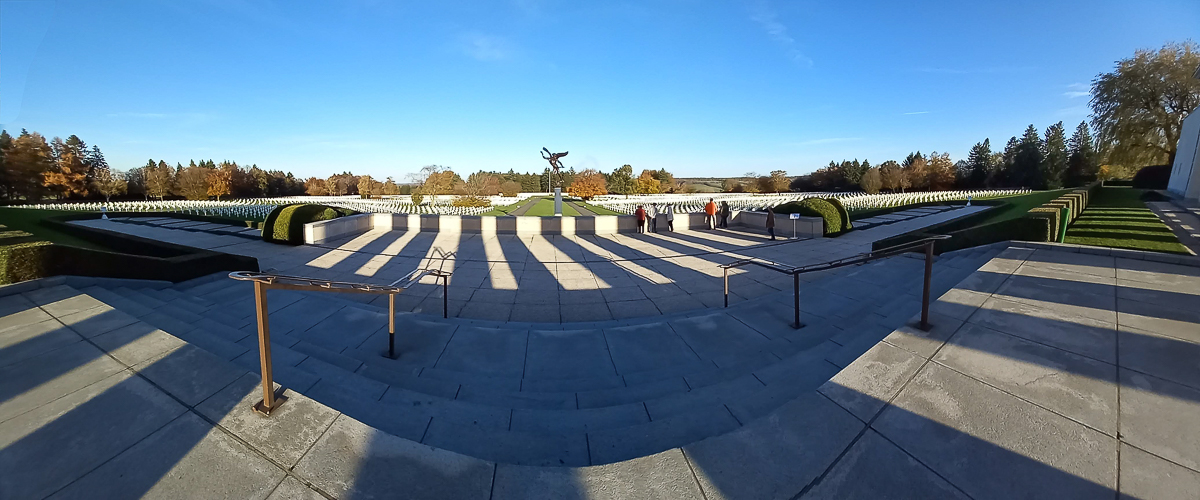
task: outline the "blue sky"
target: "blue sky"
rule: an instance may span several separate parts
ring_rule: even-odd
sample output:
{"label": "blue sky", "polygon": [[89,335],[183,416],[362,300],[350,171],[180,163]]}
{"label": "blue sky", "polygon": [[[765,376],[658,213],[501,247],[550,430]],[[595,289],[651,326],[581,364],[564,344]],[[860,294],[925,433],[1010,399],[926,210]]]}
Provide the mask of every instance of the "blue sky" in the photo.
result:
{"label": "blue sky", "polygon": [[1069,131],[1087,116],[1087,83],[1135,50],[1200,35],[1200,2],[1188,0],[1033,2],[864,2],[520,1],[496,2],[17,1],[0,0],[0,124],[14,134],[24,128],[50,136],[75,134],[102,149],[112,166],[131,169],[151,158],[186,163],[191,158],[228,159],[306,176],[345,171],[401,178],[427,164],[442,164],[464,173],[480,169],[541,171],[540,147],[569,152],[565,165],[609,171],[628,162],[637,170],[665,168],[680,176],[725,176],[781,169],[800,175],[842,158],[899,159],[912,150],[949,152],[955,160],[985,136],[1000,144],[1032,123],[1041,128],[1063,119]]}

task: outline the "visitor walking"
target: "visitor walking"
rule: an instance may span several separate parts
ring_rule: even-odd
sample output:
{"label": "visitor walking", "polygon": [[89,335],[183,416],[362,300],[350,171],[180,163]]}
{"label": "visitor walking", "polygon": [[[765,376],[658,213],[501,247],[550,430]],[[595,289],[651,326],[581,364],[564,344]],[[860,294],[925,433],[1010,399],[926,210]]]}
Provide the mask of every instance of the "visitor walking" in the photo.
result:
{"label": "visitor walking", "polygon": [[649,213],[649,222],[650,232],[655,233],[657,232],[657,218],[659,213],[657,203],[652,203]]}
{"label": "visitor walking", "polygon": [[711,197],[705,207],[705,223],[710,230],[715,229],[715,218],[717,210],[717,206]]}
{"label": "visitor walking", "polygon": [[728,228],[728,219],[730,216],[730,207],[727,201],[723,201],[721,204],[720,215],[721,219],[720,226],[722,228]]}
{"label": "visitor walking", "polygon": [[674,210],[672,204],[667,204],[665,208],[665,216],[667,224],[667,230],[673,233]]}
{"label": "visitor walking", "polygon": [[773,241],[776,240],[774,229],[775,227],[775,214],[772,207],[767,207],[765,226]]}
{"label": "visitor walking", "polygon": [[645,233],[646,213],[642,205],[638,205],[635,213],[637,225],[637,233]]}

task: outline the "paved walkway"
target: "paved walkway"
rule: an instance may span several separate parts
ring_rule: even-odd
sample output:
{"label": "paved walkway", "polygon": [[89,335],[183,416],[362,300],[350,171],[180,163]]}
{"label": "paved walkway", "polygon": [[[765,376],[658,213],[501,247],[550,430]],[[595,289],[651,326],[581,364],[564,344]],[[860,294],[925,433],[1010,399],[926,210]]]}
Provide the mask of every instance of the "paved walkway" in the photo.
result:
{"label": "paved walkway", "polygon": [[1149,202],[1145,204],[1174,232],[1181,243],[1191,251],[1193,255],[1200,255],[1200,208],[1184,206],[1180,203],[1172,202]]}
{"label": "paved walkway", "polygon": [[[294,385],[284,393],[290,399],[269,419],[246,410],[259,396],[256,379],[214,342],[203,348],[174,334],[194,337],[205,319],[223,317],[227,308],[204,310],[190,329],[163,324],[150,300],[204,307],[171,288],[147,291],[142,303],[105,304],[59,278],[0,288],[0,471],[0,498],[182,497],[187,498],[563,498],[1070,498],[1192,498],[1200,488],[1200,426],[1200,268],[1124,257],[1160,258],[1149,254],[1089,255],[1106,249],[1040,244],[1007,249],[936,300],[931,332],[901,325],[818,388],[788,395],[765,414],[716,431],[712,437],[595,466],[524,465],[446,451],[367,424],[338,405],[312,399]],[[744,398],[743,377],[688,390],[640,408],[652,416],[688,400],[730,412],[726,397]],[[666,419],[618,433],[622,443],[650,443],[688,427],[689,419]],[[748,337],[721,337],[726,328],[698,325],[678,331],[719,356],[722,342],[733,349]],[[366,369],[340,376],[343,397],[370,393]],[[528,440],[480,440],[485,446],[471,453],[530,452]],[[750,368],[755,380],[773,373],[787,383],[798,380],[795,372],[770,369],[788,365],[788,357]],[[550,422],[564,429],[600,414],[576,408]],[[650,343],[652,332],[618,328],[604,337]],[[805,328],[787,341],[793,343],[840,333]],[[462,368],[482,369],[490,357],[462,357]],[[409,402],[379,425],[424,408]],[[505,414],[512,428],[536,405]],[[566,370],[579,356],[543,357]],[[489,343],[485,329],[475,329],[466,341]],[[329,338],[357,332],[360,324],[346,324]],[[421,434],[445,433],[434,418]],[[472,439],[467,426],[445,438]],[[602,413],[609,418],[625,410],[617,404]],[[768,313],[744,317],[766,325]],[[742,306],[770,305],[769,296]],[[332,362],[312,366],[331,374]],[[590,428],[585,446],[597,450]],[[1194,263],[1195,259],[1171,256],[1168,260]],[[864,267],[871,278],[884,269]],[[198,295],[211,285],[192,284]],[[543,334],[545,342],[568,336]],[[512,398],[494,387],[491,395]]]}
{"label": "paved walkway", "polygon": [[[940,212],[830,238],[770,241],[766,236],[750,230],[691,231],[583,236],[523,236],[420,232],[374,231],[319,246],[288,247],[233,236],[99,220],[74,222],[179,244],[256,257],[262,269],[286,274],[355,282],[389,283],[422,266],[453,270],[448,307],[450,316],[473,319],[527,322],[587,322],[659,315],[719,306],[723,300],[720,264],[751,256],[796,265],[814,264],[870,251],[871,242],[978,211],[982,206]],[[747,267],[730,272],[731,302],[792,288],[791,278],[765,269]],[[429,279],[396,298],[398,310],[443,314],[442,288]]]}
{"label": "paved walkway", "polygon": [[528,199],[519,207],[511,212],[509,215],[516,216],[522,216],[526,214],[531,208],[544,198],[538,197],[533,197]]}

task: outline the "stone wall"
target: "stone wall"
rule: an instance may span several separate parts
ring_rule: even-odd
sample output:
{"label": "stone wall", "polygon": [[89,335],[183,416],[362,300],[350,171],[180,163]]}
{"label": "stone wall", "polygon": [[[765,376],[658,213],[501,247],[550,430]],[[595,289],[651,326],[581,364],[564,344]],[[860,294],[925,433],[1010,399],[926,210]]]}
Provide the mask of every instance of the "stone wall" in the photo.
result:
{"label": "stone wall", "polygon": [[1168,191],[1174,195],[1192,201],[1200,200],[1200,108],[1196,108],[1184,121],[1180,138],[1177,145],[1177,154],[1173,164],[1168,187]]}
{"label": "stone wall", "polygon": [[[465,216],[425,214],[361,214],[330,220],[305,224],[305,244],[319,244],[376,229],[402,231],[416,230],[434,232],[496,234],[532,234],[555,235],[635,233],[636,229],[636,217],[627,215],[617,216],[570,217]],[[803,217],[796,221],[797,237],[822,237],[823,222],[819,217]],[[735,211],[731,217],[730,224],[760,229],[764,227],[766,213]],[[704,214],[675,214],[675,231],[681,231],[705,229]],[[791,236],[793,224],[786,214],[776,215],[777,236]],[[658,215],[658,230],[666,231],[666,219],[664,215]]]}

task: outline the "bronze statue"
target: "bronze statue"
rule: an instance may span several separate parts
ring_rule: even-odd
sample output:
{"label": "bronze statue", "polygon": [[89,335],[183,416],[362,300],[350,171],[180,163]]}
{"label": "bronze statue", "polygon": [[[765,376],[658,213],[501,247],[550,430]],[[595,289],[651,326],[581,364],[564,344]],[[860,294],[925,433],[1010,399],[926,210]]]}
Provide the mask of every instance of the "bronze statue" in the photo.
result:
{"label": "bronze statue", "polygon": [[569,152],[551,153],[547,148],[543,147],[542,152],[542,157],[549,162],[551,167],[550,172],[552,181],[548,181],[549,186],[552,190],[555,186],[562,187],[563,179],[561,170],[563,166],[559,158],[567,156]]}

